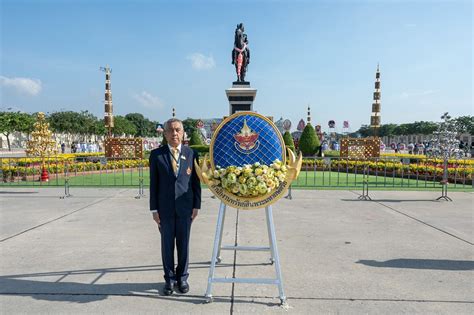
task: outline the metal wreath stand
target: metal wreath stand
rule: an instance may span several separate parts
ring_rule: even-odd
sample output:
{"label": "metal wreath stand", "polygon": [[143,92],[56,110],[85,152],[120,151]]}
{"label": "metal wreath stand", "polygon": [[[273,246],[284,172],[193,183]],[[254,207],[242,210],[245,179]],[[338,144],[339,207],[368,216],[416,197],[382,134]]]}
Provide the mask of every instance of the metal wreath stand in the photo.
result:
{"label": "metal wreath stand", "polygon": [[[222,242],[223,230],[227,205],[221,202],[219,209],[211,261],[209,272],[207,289],[205,294],[206,300],[209,303],[213,301],[212,292],[212,283],[242,283],[265,284],[272,284],[278,286],[279,294],[279,298],[282,306],[286,304],[286,297],[284,291],[279,256],[273,219],[272,205],[265,207],[267,228],[269,240],[269,246],[235,246],[227,245],[221,246]],[[244,251],[269,251],[271,254],[270,261],[275,267],[276,278],[219,278],[215,277],[215,266],[223,260],[220,255],[221,250]]]}
{"label": "metal wreath stand", "polygon": [[[228,205],[221,201],[219,209],[210,267],[209,272],[207,289],[205,294],[206,302],[209,303],[213,302],[212,289],[213,283],[242,283],[263,284],[278,285],[279,297],[282,306],[287,306],[287,299],[284,292],[280,261],[273,218],[272,206],[270,202],[267,202],[265,208],[267,229],[269,241],[269,246],[244,246],[222,245],[222,241],[225,217]],[[215,276],[216,265],[222,261],[221,254],[221,250],[242,251],[265,251],[270,252],[270,261],[275,267],[276,278],[219,278]],[[287,183],[284,189],[287,189],[290,184],[298,175],[301,168],[302,158],[301,153],[296,160],[292,151],[288,149],[289,158]],[[209,185],[209,180],[206,175],[207,169],[207,155],[201,165],[195,164],[199,177],[213,190],[212,185]],[[278,199],[284,195],[283,191]],[[256,210],[263,208],[250,208]]]}

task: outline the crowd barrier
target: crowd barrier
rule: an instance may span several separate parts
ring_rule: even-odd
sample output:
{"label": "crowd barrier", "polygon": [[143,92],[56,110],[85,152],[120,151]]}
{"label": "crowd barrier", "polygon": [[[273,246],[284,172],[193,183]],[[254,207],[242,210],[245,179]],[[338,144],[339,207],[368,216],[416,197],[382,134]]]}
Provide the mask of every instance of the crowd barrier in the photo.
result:
{"label": "crowd barrier", "polygon": [[[336,157],[314,158],[304,158],[300,174],[297,180],[293,181],[292,188],[315,189],[319,188],[330,189],[362,189],[362,195],[368,196],[368,189],[386,189],[403,190],[415,189],[420,190],[427,189],[434,190],[439,189],[443,194],[447,193],[447,189],[473,189],[474,159],[462,159],[446,161],[424,157],[403,157],[389,156],[362,160]],[[38,158],[16,158],[10,157],[0,158],[0,186],[35,187],[65,187],[65,196],[69,195],[69,187],[137,187],[139,191],[138,197],[144,196],[144,190],[149,184],[148,159],[118,159],[93,156],[64,158],[60,157],[47,158],[43,165]],[[46,181],[45,170],[48,176]]]}

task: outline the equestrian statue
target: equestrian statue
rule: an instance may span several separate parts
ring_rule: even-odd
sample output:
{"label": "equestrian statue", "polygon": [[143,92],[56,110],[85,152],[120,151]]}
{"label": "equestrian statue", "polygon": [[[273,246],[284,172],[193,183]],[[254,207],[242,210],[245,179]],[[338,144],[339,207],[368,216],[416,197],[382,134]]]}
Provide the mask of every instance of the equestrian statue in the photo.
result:
{"label": "equestrian statue", "polygon": [[244,32],[244,27],[243,22],[237,25],[235,32],[234,45],[232,52],[232,64],[234,64],[236,69],[237,78],[237,82],[245,82],[245,76],[247,71],[247,67],[250,61],[250,51],[248,47],[248,41],[247,36]]}

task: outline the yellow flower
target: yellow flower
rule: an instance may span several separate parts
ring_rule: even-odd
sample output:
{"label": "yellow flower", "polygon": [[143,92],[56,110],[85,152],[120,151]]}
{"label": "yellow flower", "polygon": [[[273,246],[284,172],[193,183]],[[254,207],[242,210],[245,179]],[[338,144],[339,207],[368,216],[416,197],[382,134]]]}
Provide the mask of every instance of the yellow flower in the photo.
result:
{"label": "yellow flower", "polygon": [[274,180],[270,179],[267,179],[266,183],[267,187],[271,188],[271,189],[275,188],[275,184]]}
{"label": "yellow flower", "polygon": [[227,178],[228,182],[232,184],[236,183],[237,177],[236,178],[236,174],[233,173],[229,173],[228,175],[227,173]]}
{"label": "yellow flower", "polygon": [[257,183],[257,179],[255,177],[251,177],[249,178],[248,178],[246,182],[249,187],[251,186],[255,186]]}
{"label": "yellow flower", "polygon": [[257,185],[257,189],[260,194],[263,194],[267,192],[267,187],[265,183],[261,182]]}
{"label": "yellow flower", "polygon": [[239,191],[239,184],[233,184],[231,188],[232,193],[237,194]]}
{"label": "yellow flower", "polygon": [[239,193],[243,195],[244,196],[248,194],[248,189],[247,185],[243,184],[240,184],[239,187]]}

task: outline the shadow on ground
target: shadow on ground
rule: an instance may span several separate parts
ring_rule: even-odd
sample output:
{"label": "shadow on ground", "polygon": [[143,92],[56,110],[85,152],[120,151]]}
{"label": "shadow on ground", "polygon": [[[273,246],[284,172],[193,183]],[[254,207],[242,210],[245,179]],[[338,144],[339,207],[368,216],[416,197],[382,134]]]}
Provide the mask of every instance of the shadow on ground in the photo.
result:
{"label": "shadow on ground", "polygon": [[357,263],[372,267],[393,268],[423,269],[439,270],[454,271],[469,271],[474,270],[474,261],[450,260],[422,259],[394,259],[385,261],[367,260],[360,260],[355,263]]}
{"label": "shadow on ground", "polygon": [[[103,284],[97,283],[103,276],[114,273],[157,272],[157,277],[161,277],[162,265],[146,265],[142,266],[72,270],[45,272],[37,273],[8,275],[0,276],[0,295],[8,295],[29,296],[34,299],[41,300],[86,303],[104,300],[111,296],[131,296],[149,298],[172,300],[177,302],[181,302],[199,304],[205,303],[204,295],[176,294],[169,296],[162,295],[163,288],[165,283],[150,282],[144,283],[111,283]],[[68,281],[63,281],[70,276],[90,276],[93,280],[88,283],[83,283]],[[189,269],[209,269],[210,261],[190,263]],[[215,297],[213,301],[230,302],[231,297]],[[233,268],[233,264],[220,263],[215,267],[220,268]],[[239,266],[255,266],[263,264],[239,264]],[[45,278],[52,278],[52,281],[46,281]]]}
{"label": "shadow on ground", "polygon": [[[434,202],[438,203],[441,201],[434,199],[372,199],[369,201],[378,202],[398,202],[396,203],[403,202]],[[361,201],[365,201],[367,200],[355,199],[339,199],[342,201],[346,201],[351,202],[355,201],[359,202]]]}

